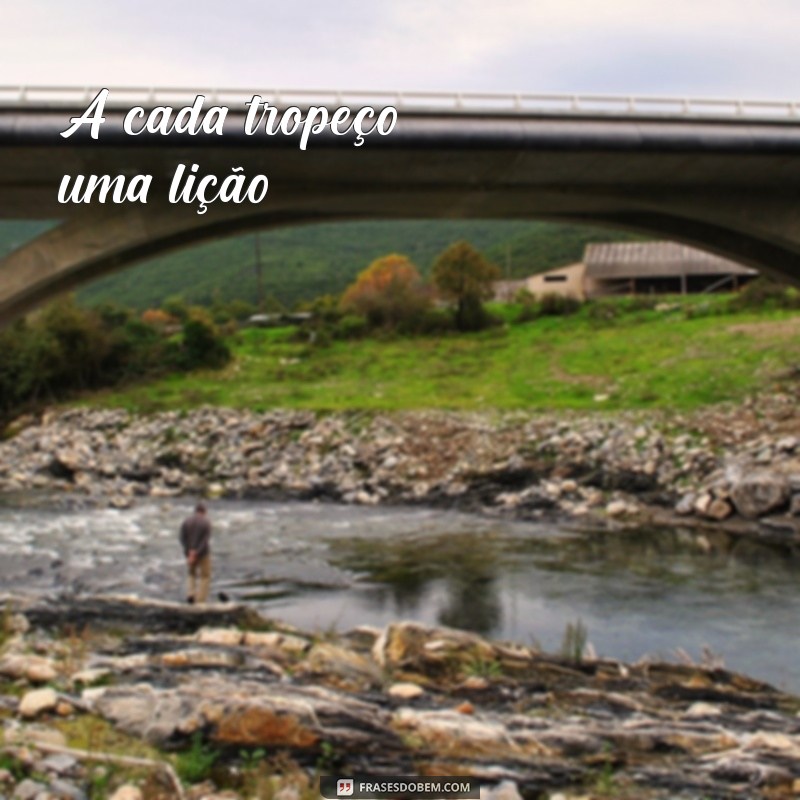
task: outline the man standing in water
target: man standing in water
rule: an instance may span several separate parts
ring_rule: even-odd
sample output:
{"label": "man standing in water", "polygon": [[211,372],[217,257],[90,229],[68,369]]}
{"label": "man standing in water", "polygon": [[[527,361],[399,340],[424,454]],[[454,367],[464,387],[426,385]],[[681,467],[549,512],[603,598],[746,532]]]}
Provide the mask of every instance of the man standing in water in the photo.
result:
{"label": "man standing in water", "polygon": [[203,502],[197,502],[194,513],[183,521],[180,531],[180,541],[187,561],[188,571],[188,590],[187,603],[205,603],[209,593],[211,569],[210,550],[211,524],[208,518],[206,506]]}

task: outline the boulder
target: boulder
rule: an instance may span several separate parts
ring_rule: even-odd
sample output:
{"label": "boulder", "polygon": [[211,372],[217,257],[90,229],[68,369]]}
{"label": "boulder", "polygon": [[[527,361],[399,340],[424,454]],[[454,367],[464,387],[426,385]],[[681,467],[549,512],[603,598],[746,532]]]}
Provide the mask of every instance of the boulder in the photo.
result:
{"label": "boulder", "polygon": [[141,791],[138,787],[128,784],[126,784],[118,788],[110,798],[110,800],[142,800],[143,796]]}
{"label": "boulder", "polygon": [[779,509],[787,504],[790,498],[790,485],[786,476],[766,470],[757,470],[748,474],[744,474],[734,484],[731,490],[731,498],[736,509],[742,516],[753,519],[763,516]]}
{"label": "boulder", "polygon": [[216,628],[204,627],[199,630],[196,635],[197,641],[202,644],[206,644],[226,646],[237,646],[243,643],[244,637],[244,633],[240,630],[229,628]]}
{"label": "boulder", "polygon": [[54,710],[59,702],[58,694],[52,688],[45,688],[28,692],[22,698],[19,705],[19,712],[21,716],[29,718],[35,717],[44,712]]}
{"label": "boulder", "polygon": [[616,499],[608,503],[605,508],[606,514],[610,517],[618,517],[636,514],[638,510],[637,506],[634,504],[621,499]]}
{"label": "boulder", "polygon": [[495,647],[475,634],[448,628],[430,628],[415,622],[405,621],[390,624],[375,643],[372,655],[377,664],[384,668],[404,670],[425,675],[458,672],[460,667],[477,662],[489,662],[495,659]]}
{"label": "boulder", "polygon": [[691,492],[682,496],[675,506],[675,513],[681,516],[687,516],[693,514],[697,496]]}
{"label": "boulder", "polygon": [[39,656],[11,653],[0,659],[0,674],[13,679],[24,678],[32,683],[47,683],[55,680],[58,675],[54,662],[50,659]]}
{"label": "boulder", "polygon": [[383,678],[380,668],[371,659],[345,648],[331,643],[321,642],[312,647],[303,661],[295,667],[294,675],[312,675],[328,685],[355,690],[364,690],[380,686]]}
{"label": "boulder", "polygon": [[220,745],[309,749],[324,741],[343,747],[387,747],[397,739],[388,728],[389,716],[377,706],[318,686],[309,687],[262,683],[235,678],[207,677],[167,689],[143,683],[108,688],[90,698],[92,709],[125,732],[159,745],[191,737],[196,731],[206,731]]}
{"label": "boulder", "polygon": [[387,691],[390,696],[396,699],[407,700],[412,700],[424,695],[425,691],[420,685],[409,682],[400,682],[391,685]]}
{"label": "boulder", "polygon": [[733,512],[733,508],[727,500],[720,498],[714,498],[708,506],[705,512],[705,516],[711,519],[720,521],[729,517]]}
{"label": "boulder", "polygon": [[26,778],[16,786],[13,796],[14,800],[35,800],[38,796],[46,797],[50,796],[45,785],[31,779]]}

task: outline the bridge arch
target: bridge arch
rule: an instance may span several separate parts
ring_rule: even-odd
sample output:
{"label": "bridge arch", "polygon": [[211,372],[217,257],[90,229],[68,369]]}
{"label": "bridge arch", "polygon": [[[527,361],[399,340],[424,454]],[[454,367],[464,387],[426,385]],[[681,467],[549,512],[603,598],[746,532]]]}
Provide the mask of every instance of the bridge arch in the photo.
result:
{"label": "bridge arch", "polygon": [[[800,191],[800,120],[791,114],[783,119],[744,119],[738,112],[728,117],[644,112],[551,111],[502,108],[401,110],[394,133],[356,147],[333,136],[321,136],[302,152],[295,141],[246,138],[234,113],[225,137],[127,137],[121,127],[123,113],[110,109],[101,145],[77,134],[67,142],[58,135],[66,119],[81,112],[83,105],[54,107],[30,102],[0,105],[0,217],[54,219],[69,214],[60,225],[0,260],[0,325],[58,293],[167,250],[226,235],[284,225],[324,221],[415,218],[538,219],[614,226],[680,240],[800,282],[800,220],[796,200]],[[166,186],[178,163],[200,163],[205,172],[228,176],[234,167],[269,175],[271,191],[259,206],[212,205],[200,216],[193,207],[166,203]],[[147,204],[60,206],[56,200],[58,183],[65,173],[121,174],[152,173],[155,181]]]}

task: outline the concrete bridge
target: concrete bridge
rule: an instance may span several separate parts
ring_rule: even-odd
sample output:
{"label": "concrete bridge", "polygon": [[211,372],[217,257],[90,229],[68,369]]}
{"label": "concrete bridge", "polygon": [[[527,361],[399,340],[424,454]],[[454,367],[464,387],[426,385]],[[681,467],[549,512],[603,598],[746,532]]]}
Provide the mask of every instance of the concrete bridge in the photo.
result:
{"label": "concrete bridge", "polygon": [[[54,89],[0,89],[0,218],[61,220],[61,224],[0,261],[0,325],[60,292],[158,253],[207,239],[255,229],[332,220],[412,218],[546,219],[613,226],[681,240],[800,282],[800,107],[787,103],[507,95],[365,94],[111,90],[99,140],[90,140],[87,127],[67,140],[59,135],[86,107],[97,91]],[[298,137],[243,135],[244,102],[257,93],[274,105],[395,106],[400,116],[391,136],[369,136],[362,147],[354,147],[352,137],[314,136],[305,151],[298,149]],[[200,173],[228,176],[234,167],[269,176],[269,190],[261,204],[213,204],[200,216],[195,206],[167,203],[168,181],[179,164],[200,164]],[[224,135],[126,135],[122,128],[123,112],[132,106],[189,105],[197,94],[207,94],[206,103],[230,107]],[[59,204],[56,197],[63,174],[153,174],[148,203]]]}

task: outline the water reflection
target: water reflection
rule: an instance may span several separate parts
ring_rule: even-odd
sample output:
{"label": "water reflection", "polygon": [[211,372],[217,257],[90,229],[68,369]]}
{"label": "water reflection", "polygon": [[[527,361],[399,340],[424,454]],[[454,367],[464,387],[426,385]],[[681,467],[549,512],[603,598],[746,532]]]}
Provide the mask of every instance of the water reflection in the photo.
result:
{"label": "water reflection", "polygon": [[566,625],[580,617],[588,626],[590,639],[599,653],[634,660],[645,654],[670,659],[679,647],[697,657],[707,648],[726,659],[729,667],[757,674],[781,685],[800,687],[800,670],[795,665],[793,633],[800,606],[797,549],[791,546],[769,545],[719,532],[707,533],[685,530],[646,530],[609,534],[498,528],[494,530],[407,537],[379,543],[361,538],[339,539],[329,544],[331,563],[354,574],[364,594],[358,609],[373,608],[386,620],[403,616],[459,627],[495,637],[541,642],[548,649],[557,649]]}
{"label": "water reflection", "polygon": [[376,547],[374,542],[362,539],[342,540],[331,543],[331,562],[338,567],[351,571],[370,584],[368,595],[376,606],[393,610],[400,616],[419,616],[422,606],[428,604],[437,595],[443,595],[437,604],[436,620],[441,624],[488,634],[502,627],[502,606],[498,581],[501,559],[499,541],[490,533],[480,534],[448,534],[422,539],[395,540]]}

